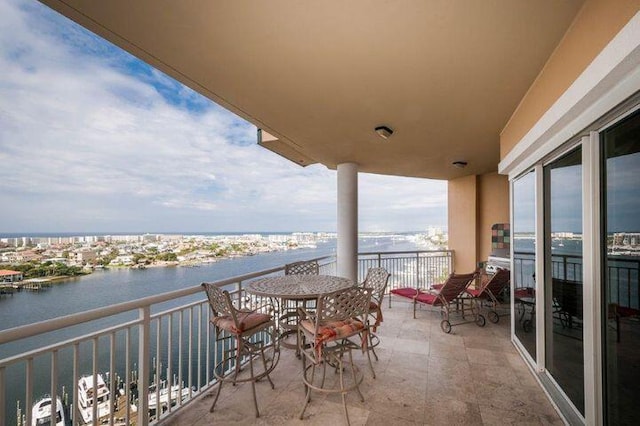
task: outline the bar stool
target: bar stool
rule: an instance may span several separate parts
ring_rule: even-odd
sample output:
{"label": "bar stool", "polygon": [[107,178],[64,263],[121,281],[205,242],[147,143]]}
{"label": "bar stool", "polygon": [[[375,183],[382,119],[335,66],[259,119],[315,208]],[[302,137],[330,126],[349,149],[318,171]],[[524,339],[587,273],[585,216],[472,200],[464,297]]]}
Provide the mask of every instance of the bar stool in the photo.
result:
{"label": "bar stool", "polygon": [[[296,350],[296,355],[299,356],[298,345],[298,335],[297,331],[298,321],[298,308],[306,309],[311,307],[307,304],[311,301],[304,299],[282,299],[280,309],[279,324],[281,331],[281,343],[284,347]],[[285,275],[319,275],[319,266],[317,261],[300,261],[285,265]]]}
{"label": "bar stool", "polygon": [[377,329],[383,321],[382,308],[382,304],[388,282],[390,275],[386,269],[381,267],[375,268],[369,268],[366,277],[360,286],[372,289],[372,295],[368,312],[369,331],[368,336],[369,340],[367,348],[367,355],[369,359],[369,363],[373,378],[376,378],[375,372],[372,365],[370,355],[372,352],[377,362],[379,359],[374,349],[380,344],[380,340],[376,333]]}
{"label": "bar stool", "polygon": [[[342,398],[344,413],[348,425],[349,419],[346,402],[346,394],[353,390],[357,390],[361,401],[365,401],[359,387],[364,376],[353,362],[352,349],[366,350],[368,339],[367,318],[372,290],[368,288],[355,287],[318,297],[315,312],[310,312],[300,309],[300,321],[298,329],[300,350],[302,354],[303,366],[303,381],[306,391],[305,402],[299,417],[303,419],[304,413],[311,399],[312,390],[324,393],[339,393]],[[327,365],[331,366],[340,375],[337,383],[326,378]],[[347,367],[351,372],[351,377],[344,378]],[[316,374],[319,366],[322,366],[322,374]]]}
{"label": "bar stool", "polygon": [[[256,393],[255,383],[266,376],[273,390],[275,387],[269,375],[278,363],[280,354],[277,336],[277,328],[272,316],[263,312],[273,311],[273,306],[267,304],[253,310],[240,309],[235,307],[228,292],[222,290],[216,285],[209,283],[202,284],[207,295],[213,315],[210,321],[215,329],[216,343],[215,348],[223,350],[220,355],[221,359],[215,366],[213,373],[219,383],[218,389],[210,409],[213,412],[224,383],[229,381],[233,384],[245,382],[251,382],[256,417],[259,417],[259,412]],[[249,369],[247,374],[243,374],[243,365],[248,363]],[[256,372],[254,364],[255,358],[260,361]]]}

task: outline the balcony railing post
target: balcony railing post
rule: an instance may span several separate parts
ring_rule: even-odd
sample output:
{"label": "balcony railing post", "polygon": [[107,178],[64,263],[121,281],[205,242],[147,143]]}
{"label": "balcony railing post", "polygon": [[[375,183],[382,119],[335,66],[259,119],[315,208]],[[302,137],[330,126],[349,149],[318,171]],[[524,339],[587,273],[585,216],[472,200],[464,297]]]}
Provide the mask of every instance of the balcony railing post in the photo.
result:
{"label": "balcony railing post", "polygon": [[415,267],[416,275],[416,288],[419,288],[420,286],[420,275],[419,271],[420,267],[419,260],[419,254],[420,253],[416,252],[416,269]]}
{"label": "balcony railing post", "polygon": [[25,391],[26,393],[25,398],[25,402],[24,411],[26,416],[26,420],[25,425],[32,425],[32,412],[31,408],[33,404],[32,396],[33,394],[33,358],[28,358],[26,365],[26,387]]}
{"label": "balcony railing post", "polygon": [[[51,354],[51,380],[50,384],[51,406],[51,424],[56,424],[56,411],[55,407],[57,407],[57,393],[58,359],[58,351],[54,350]],[[25,407],[26,409],[30,407]]]}
{"label": "balcony railing post", "polygon": [[[5,400],[5,369],[4,367],[0,367],[0,413],[6,413]],[[7,416],[0,416],[0,426],[5,426],[5,417]]]}
{"label": "balcony railing post", "polygon": [[137,412],[138,418],[138,424],[145,426],[149,424],[149,416],[148,401],[149,389],[148,382],[150,371],[149,361],[150,353],[150,306],[139,308],[139,318],[140,322],[139,329],[139,346],[138,369],[138,408]]}
{"label": "balcony railing post", "polygon": [[79,372],[79,350],[80,344],[76,342],[73,346],[73,365],[72,396],[71,419],[71,423],[75,425],[79,423],[79,417],[80,417],[78,409],[78,392]]}

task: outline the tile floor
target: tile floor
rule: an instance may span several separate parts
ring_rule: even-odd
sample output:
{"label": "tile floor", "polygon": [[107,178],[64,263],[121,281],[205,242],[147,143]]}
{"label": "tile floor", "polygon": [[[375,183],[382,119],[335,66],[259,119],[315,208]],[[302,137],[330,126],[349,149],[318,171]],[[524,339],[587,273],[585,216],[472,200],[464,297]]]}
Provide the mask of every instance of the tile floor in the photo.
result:
{"label": "tile floor", "polygon": [[[563,425],[562,421],[509,340],[509,317],[502,317],[498,325],[487,322],[483,329],[471,323],[454,327],[450,335],[440,331],[440,315],[425,308],[417,310],[417,319],[413,319],[410,304],[395,300],[389,310],[385,300],[384,321],[378,332],[382,342],[377,349],[379,361],[373,363],[378,377],[373,379],[363,354],[354,352],[354,358],[365,375],[361,387],[365,400],[361,403],[355,391],[346,396],[351,425],[503,425],[507,424],[530,425]],[[304,398],[300,362],[291,350],[283,349],[280,363],[271,375],[276,387],[273,391],[266,380],[256,384],[261,417],[255,418],[250,385],[224,386],[214,414],[208,411],[212,400],[211,391],[194,401],[166,421],[164,425],[208,425],[213,424],[236,425],[343,425],[345,420],[339,395],[314,394],[302,421],[298,417]]]}

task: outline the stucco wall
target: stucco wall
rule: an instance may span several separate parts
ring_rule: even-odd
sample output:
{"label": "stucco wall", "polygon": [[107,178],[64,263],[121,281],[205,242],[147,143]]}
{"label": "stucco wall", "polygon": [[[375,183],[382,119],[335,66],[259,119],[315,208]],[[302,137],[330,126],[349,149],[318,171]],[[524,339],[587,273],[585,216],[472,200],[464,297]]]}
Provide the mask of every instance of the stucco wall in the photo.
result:
{"label": "stucco wall", "polygon": [[553,104],[569,87],[601,51],[640,9],[640,0],[587,0],[583,6],[571,26],[501,133],[500,142],[500,154],[502,160],[526,134]]}
{"label": "stucco wall", "polygon": [[496,173],[491,173],[479,176],[473,175],[451,180],[448,183],[448,220],[449,248],[455,251],[455,270],[459,273],[471,272],[477,267],[477,263],[486,260],[491,251],[491,226],[496,223],[504,223],[509,222],[509,190],[507,177]]}
{"label": "stucco wall", "polygon": [[491,226],[497,223],[509,223],[509,185],[507,176],[495,173],[478,176],[478,231],[478,261],[485,261],[492,251],[491,242]]}

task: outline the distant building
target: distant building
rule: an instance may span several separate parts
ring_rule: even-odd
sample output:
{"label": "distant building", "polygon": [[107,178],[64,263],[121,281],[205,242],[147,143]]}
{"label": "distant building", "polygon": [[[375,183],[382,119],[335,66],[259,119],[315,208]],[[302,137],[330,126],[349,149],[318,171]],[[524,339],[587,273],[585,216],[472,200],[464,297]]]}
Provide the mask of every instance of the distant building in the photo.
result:
{"label": "distant building", "polygon": [[17,282],[22,280],[23,276],[22,272],[18,271],[8,270],[0,270],[0,282],[5,282],[3,283],[12,282]]}
{"label": "distant building", "polygon": [[83,251],[79,251],[76,255],[76,258],[77,262],[83,264],[93,262],[97,259],[97,255],[95,251],[91,250],[81,250]]}
{"label": "distant building", "polygon": [[120,255],[113,259],[110,263],[110,265],[120,265],[127,266],[132,265],[134,264],[133,259],[133,257],[128,255]]}

